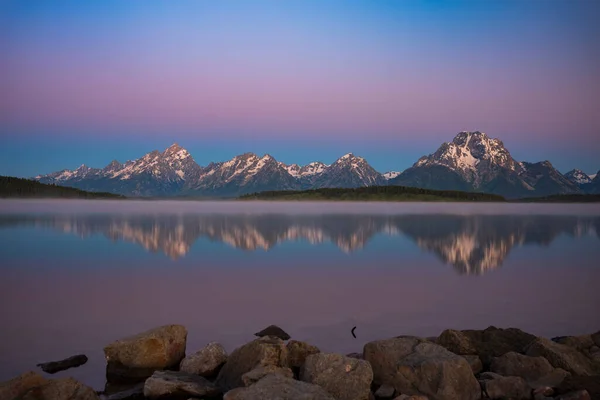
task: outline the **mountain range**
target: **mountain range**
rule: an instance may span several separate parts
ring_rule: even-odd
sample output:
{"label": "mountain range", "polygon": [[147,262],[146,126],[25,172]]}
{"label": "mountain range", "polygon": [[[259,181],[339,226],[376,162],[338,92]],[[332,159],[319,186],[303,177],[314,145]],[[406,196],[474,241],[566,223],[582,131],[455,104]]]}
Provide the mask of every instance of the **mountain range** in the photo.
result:
{"label": "mountain range", "polygon": [[303,166],[295,164],[287,165],[267,154],[261,157],[252,153],[246,153],[224,162],[213,162],[204,167],[197,164],[189,152],[175,143],[163,152],[153,151],[136,160],[120,163],[116,159],[103,168],[93,168],[83,165],[74,170],[64,170],[32,178],[41,182],[79,188],[84,190],[115,193],[130,196],[191,196],[234,197],[244,194],[270,190],[296,190],[326,188],[351,188],[380,185],[398,185],[443,190],[457,190],[493,193],[510,198],[545,196],[556,194],[600,193],[600,174],[590,176],[579,170],[573,170],[563,175],[548,161],[532,163],[516,161],[501,141],[478,131],[472,132],[463,131],[457,134],[451,142],[443,143],[434,153],[422,157],[405,171],[377,172],[364,158],[348,153],[329,165],[317,161]]}

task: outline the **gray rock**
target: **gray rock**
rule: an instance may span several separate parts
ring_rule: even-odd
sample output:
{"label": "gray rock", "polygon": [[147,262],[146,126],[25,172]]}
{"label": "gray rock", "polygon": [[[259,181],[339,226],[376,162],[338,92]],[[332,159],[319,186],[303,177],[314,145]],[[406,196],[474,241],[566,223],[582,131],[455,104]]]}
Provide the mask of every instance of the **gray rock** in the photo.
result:
{"label": "gray rock", "polygon": [[449,329],[444,331],[443,331],[441,335],[437,338],[436,343],[444,347],[448,350],[456,354],[463,355],[477,355],[477,349],[475,345],[471,339],[467,335],[460,331]]}
{"label": "gray rock", "polygon": [[263,337],[254,340],[238,348],[231,353],[227,361],[221,369],[216,380],[216,384],[225,391],[244,386],[242,376],[246,373],[260,366],[265,366],[288,367],[288,352],[284,342],[281,339],[273,337]]}
{"label": "gray rock", "polygon": [[287,340],[290,339],[290,335],[286,333],[283,329],[275,325],[271,325],[266,328],[256,333],[255,332],[255,336],[261,337],[270,336],[279,338],[283,340]]}
{"label": "gray rock", "polygon": [[530,382],[535,381],[552,372],[554,369],[544,357],[533,357],[524,355],[514,352],[510,352],[498,357],[493,358],[490,368],[491,371],[504,376],[514,376],[521,377]]}
{"label": "gray rock", "polygon": [[536,389],[540,387],[556,387],[560,386],[565,379],[571,375],[570,373],[560,368],[556,368],[556,369],[534,381],[530,382],[529,383],[532,388]]}
{"label": "gray rock", "polygon": [[23,395],[19,400],[100,400],[94,389],[93,389],[72,378],[49,379],[44,385],[32,388]]}
{"label": "gray rock", "polygon": [[427,396],[421,395],[411,395],[401,394],[401,395],[393,399],[396,400],[429,400]]}
{"label": "gray rock", "polygon": [[401,337],[367,343],[364,349],[364,359],[371,363],[374,374],[374,382],[381,385],[388,384],[394,387],[400,393],[410,395],[426,395],[432,400],[449,400],[454,399],[471,400],[480,399],[480,387],[467,361],[462,357],[455,354],[436,344],[413,337]]}
{"label": "gray rock", "polygon": [[594,375],[594,371],[592,361],[572,347],[554,342],[550,340],[539,337],[527,347],[526,354],[530,356],[540,356],[546,358],[553,367],[557,368],[561,368],[576,375],[589,376]]}
{"label": "gray rock", "polygon": [[151,377],[147,379],[144,385],[144,397],[151,399],[156,399],[167,396],[174,397],[183,397],[190,396],[194,397],[213,396],[217,395],[221,392],[217,387],[205,378],[200,376],[184,372],[170,371],[156,371]]}
{"label": "gray rock", "polygon": [[385,385],[381,385],[375,393],[375,397],[378,399],[390,399],[394,397],[395,391],[394,387],[390,385],[384,384]]}
{"label": "gray rock", "polygon": [[261,379],[270,374],[278,374],[289,378],[293,378],[293,373],[291,369],[287,368],[279,367],[271,365],[265,366],[260,366],[242,375],[242,381],[246,387],[251,385],[257,382]]}
{"label": "gray rock", "polygon": [[215,376],[224,363],[227,361],[227,354],[223,346],[216,342],[211,342],[199,351],[184,358],[180,364],[180,371],[186,372],[209,378]]}
{"label": "gray rock", "polygon": [[287,344],[289,366],[293,368],[300,368],[304,363],[307,356],[312,354],[316,354],[320,352],[319,348],[304,342],[294,340],[290,340]]}
{"label": "gray rock", "polygon": [[483,365],[479,356],[475,355],[462,355],[462,357],[466,359],[470,366],[474,374],[479,374],[483,369]]}
{"label": "gray rock", "polygon": [[276,374],[269,374],[251,386],[243,388],[237,388],[227,392],[224,396],[222,400],[325,400],[336,400],[320,386],[299,381]]}
{"label": "gray rock", "polygon": [[186,328],[180,325],[166,325],[132,336],[115,341],[104,348],[105,355],[107,362],[107,380],[111,381],[128,380],[142,380],[152,375],[154,371],[177,367],[185,355],[187,332]]}
{"label": "gray rock", "polygon": [[499,377],[495,379],[487,380],[486,379],[484,389],[490,399],[504,399],[508,398],[518,400],[522,399],[527,400],[531,399],[532,395],[532,390],[524,379],[520,377],[508,376],[510,377]]}
{"label": "gray rock", "polygon": [[300,380],[321,386],[323,388],[336,399],[341,400],[369,400],[370,388],[373,378],[373,372],[370,364],[366,361],[335,354],[318,353],[309,355],[301,369],[300,374]]}

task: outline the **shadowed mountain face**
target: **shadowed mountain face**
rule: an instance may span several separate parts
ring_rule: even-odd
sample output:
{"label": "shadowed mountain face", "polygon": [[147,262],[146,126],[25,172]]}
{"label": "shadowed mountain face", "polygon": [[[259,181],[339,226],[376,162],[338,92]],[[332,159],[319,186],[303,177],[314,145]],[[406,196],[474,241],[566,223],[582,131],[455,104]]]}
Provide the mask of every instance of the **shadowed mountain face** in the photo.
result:
{"label": "shadowed mountain face", "polygon": [[592,235],[598,236],[600,232],[600,217],[506,215],[502,216],[414,215],[386,216],[360,215],[224,215],[154,215],[114,216],[108,215],[4,216],[0,218],[0,227],[25,226],[45,227],[85,237],[100,234],[114,241],[124,241],[138,244],[150,252],[161,252],[175,260],[186,255],[197,239],[204,239],[225,243],[237,249],[246,251],[269,250],[283,242],[305,241],[312,244],[332,243],[342,251],[349,253],[365,247],[376,234],[395,236],[402,235],[411,239],[423,250],[433,253],[444,263],[453,266],[459,274],[477,275],[499,268],[514,247],[529,245],[547,246],[560,234],[575,236]]}

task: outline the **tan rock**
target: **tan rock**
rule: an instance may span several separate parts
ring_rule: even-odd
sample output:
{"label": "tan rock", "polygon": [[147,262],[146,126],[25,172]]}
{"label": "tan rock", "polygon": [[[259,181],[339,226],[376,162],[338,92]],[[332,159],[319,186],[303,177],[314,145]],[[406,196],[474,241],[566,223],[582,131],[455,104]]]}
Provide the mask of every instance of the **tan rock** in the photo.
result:
{"label": "tan rock", "polygon": [[483,369],[483,365],[479,356],[475,355],[462,355],[462,357],[466,359],[470,366],[474,374],[479,374]]}
{"label": "tan rock", "polygon": [[316,354],[320,352],[319,348],[304,342],[294,340],[290,340],[287,344],[289,366],[293,368],[300,368],[304,363],[307,356],[312,354]]}
{"label": "tan rock", "polygon": [[530,382],[535,381],[555,370],[545,357],[533,357],[524,355],[514,352],[510,352],[498,357],[493,358],[490,368],[491,371],[504,376],[516,376],[521,377]]}
{"label": "tan rock", "polygon": [[29,371],[18,376],[10,380],[0,383],[0,399],[5,400],[11,400],[19,398],[29,390],[36,387],[46,384],[49,381],[34,371]]}
{"label": "tan rock", "polygon": [[156,399],[163,398],[167,396],[175,397],[194,396],[192,397],[215,396],[222,392],[217,387],[205,378],[200,376],[178,371],[156,371],[151,377],[146,380],[143,392],[144,396],[149,399]]}
{"label": "tan rock", "polygon": [[213,377],[227,360],[227,354],[223,346],[216,342],[211,342],[203,348],[195,353],[185,357],[180,364],[180,371],[186,372],[205,377]]}
{"label": "tan rock", "polygon": [[471,339],[466,335],[463,332],[455,330],[449,329],[444,331],[443,331],[441,335],[436,339],[436,343],[444,347],[448,350],[456,354],[463,355],[477,355],[477,349],[475,345]]}
{"label": "tan rock", "polygon": [[83,384],[72,378],[49,379],[46,384],[30,389],[27,393],[22,396],[20,400],[100,400],[94,389]]}
{"label": "tan rock", "polygon": [[242,380],[245,386],[247,387],[257,382],[261,379],[270,374],[278,374],[292,379],[294,375],[291,369],[286,367],[279,367],[271,365],[267,365],[265,366],[260,366],[242,375]]}
{"label": "tan rock", "polygon": [[224,395],[223,400],[318,400],[336,400],[320,386],[299,381],[276,374],[269,374],[251,386],[243,388],[237,388],[229,391]]}
{"label": "tan rock", "polygon": [[539,356],[546,358],[553,367],[557,368],[561,368],[573,374],[587,376],[594,375],[594,371],[592,361],[586,357],[581,353],[572,347],[554,342],[548,339],[539,337],[527,347],[526,352],[527,355],[536,357]]}
{"label": "tan rock", "polygon": [[490,399],[506,399],[508,398],[516,400],[527,400],[531,399],[532,391],[528,384],[523,378],[511,376],[509,377],[501,377],[485,381],[485,385],[484,389]]}

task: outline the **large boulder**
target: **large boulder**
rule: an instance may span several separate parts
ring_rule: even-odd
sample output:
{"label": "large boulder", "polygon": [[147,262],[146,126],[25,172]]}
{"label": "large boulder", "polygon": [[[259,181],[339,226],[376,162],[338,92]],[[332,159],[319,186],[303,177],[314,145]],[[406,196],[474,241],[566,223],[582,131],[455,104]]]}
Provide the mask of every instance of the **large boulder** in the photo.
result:
{"label": "large boulder", "polygon": [[553,338],[552,341],[572,347],[581,352],[585,352],[595,345],[592,335],[581,335],[579,336],[566,336]]}
{"label": "large boulder", "polygon": [[299,368],[303,365],[308,355],[320,353],[319,348],[304,342],[294,340],[290,340],[287,344],[289,366],[293,368]]}
{"label": "large boulder", "polygon": [[37,373],[32,371],[29,371],[18,376],[10,380],[0,383],[0,399],[12,400],[20,397],[33,388],[46,384],[48,380]]}
{"label": "large boulder", "polygon": [[225,391],[244,386],[242,376],[246,373],[260,366],[265,366],[288,367],[288,352],[284,342],[278,338],[268,336],[256,339],[234,350],[228,358],[228,360],[220,370],[216,380],[216,384]]}
{"label": "large boulder", "polygon": [[465,330],[461,332],[468,337],[476,348],[477,352],[481,359],[485,370],[488,369],[493,357],[498,357],[509,352],[523,353],[526,346],[536,339],[536,336],[530,334],[515,328],[502,329],[491,326],[483,330]]}
{"label": "large boulder", "polygon": [[594,374],[593,362],[575,349],[569,346],[557,343],[548,339],[539,337],[527,347],[526,352],[527,355],[536,357],[539,356],[546,358],[553,367],[557,368],[561,368],[575,375],[589,376]]}
{"label": "large boulder", "polygon": [[556,368],[547,374],[534,381],[529,382],[530,386],[535,389],[541,387],[557,387],[568,377],[572,375],[570,373],[560,368]]}
{"label": "large boulder", "polygon": [[432,400],[449,400],[453,399],[472,400],[479,399],[481,393],[479,384],[474,375],[469,364],[464,358],[449,351],[443,347],[425,340],[413,337],[400,337],[367,343],[364,348],[364,359],[370,362],[374,373],[374,382],[379,385],[388,384],[394,387],[398,392],[409,395],[426,395]]}
{"label": "large boulder", "polygon": [[335,354],[318,353],[310,355],[306,358],[305,362],[300,371],[300,380],[321,386],[336,399],[341,400],[369,400],[370,389],[373,378],[373,372],[370,364],[366,361]]}
{"label": "large boulder", "polygon": [[107,362],[107,380],[111,381],[130,380],[142,380],[152,375],[154,371],[174,368],[178,367],[185,355],[187,334],[186,328],[180,325],[166,325],[132,336],[115,341],[104,348],[105,355]]}
{"label": "large boulder", "polygon": [[185,357],[180,364],[180,371],[186,372],[209,378],[214,377],[222,366],[227,360],[227,354],[223,346],[216,342],[211,342],[197,352]]}
{"label": "large boulder", "polygon": [[484,382],[484,391],[489,399],[503,399],[526,400],[532,399],[532,390],[524,379],[520,377],[513,376],[505,377],[501,376],[494,379],[486,380]]}
{"label": "large boulder", "polygon": [[600,374],[595,376],[570,376],[566,377],[560,385],[557,385],[557,393],[563,394],[574,391],[584,389],[588,392],[592,399],[600,399]]}
{"label": "large boulder", "polygon": [[286,367],[284,368],[271,365],[265,366],[260,366],[242,375],[242,381],[246,387],[251,385],[257,382],[261,379],[270,374],[279,374],[285,377],[291,378],[295,377],[291,369]]}
{"label": "large boulder", "polygon": [[554,369],[545,357],[533,357],[524,355],[514,352],[510,352],[498,357],[493,358],[490,368],[491,371],[504,376],[515,376],[523,378],[529,382],[535,381],[552,372]]}
{"label": "large boulder", "polygon": [[466,359],[470,366],[474,374],[478,374],[483,371],[483,366],[480,358],[476,355],[462,355],[462,357]]}
{"label": "large boulder", "polygon": [[94,389],[93,389],[72,378],[49,379],[44,385],[32,388],[21,397],[20,400],[100,400]]}
{"label": "large boulder", "polygon": [[456,354],[461,355],[474,355],[478,354],[475,344],[468,335],[460,331],[448,329],[443,331],[440,336],[436,339],[436,343],[444,347],[448,350]]}
{"label": "large boulder", "polygon": [[167,397],[172,398],[181,398],[185,399],[191,397],[215,396],[221,393],[219,389],[212,383],[203,377],[196,375],[178,371],[156,371],[151,377],[146,380],[143,392],[145,397],[149,399],[155,399]]}
{"label": "large boulder", "polygon": [[227,392],[224,396],[222,400],[254,400],[258,399],[265,400],[336,400],[327,391],[320,386],[299,381],[276,374],[270,374],[249,387],[243,388],[237,388]]}

